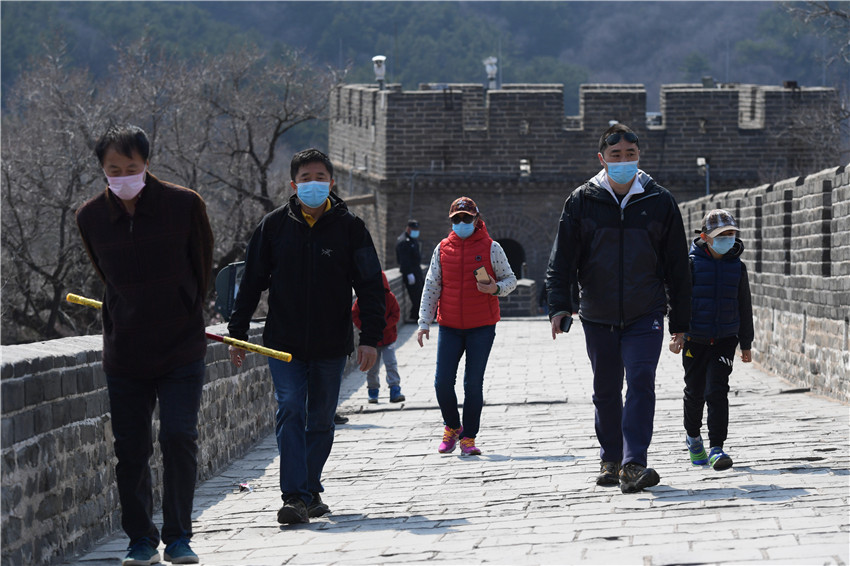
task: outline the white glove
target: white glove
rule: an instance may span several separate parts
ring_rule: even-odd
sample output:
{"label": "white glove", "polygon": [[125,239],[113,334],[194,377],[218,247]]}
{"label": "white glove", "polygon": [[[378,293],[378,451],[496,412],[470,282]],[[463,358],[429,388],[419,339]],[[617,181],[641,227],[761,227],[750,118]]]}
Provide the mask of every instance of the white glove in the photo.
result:
{"label": "white glove", "polygon": [[408,285],[413,285],[415,282],[415,278],[414,274],[411,273],[407,275],[407,279]]}

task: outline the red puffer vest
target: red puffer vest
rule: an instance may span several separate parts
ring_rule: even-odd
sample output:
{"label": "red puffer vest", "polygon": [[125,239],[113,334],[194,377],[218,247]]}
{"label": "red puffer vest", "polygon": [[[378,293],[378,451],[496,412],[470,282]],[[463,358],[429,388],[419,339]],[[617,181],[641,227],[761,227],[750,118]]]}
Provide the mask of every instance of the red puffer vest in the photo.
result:
{"label": "red puffer vest", "polygon": [[473,271],[482,264],[492,279],[496,280],[491,262],[490,253],[492,242],[482,219],[480,225],[470,237],[461,240],[453,231],[440,244],[440,261],[442,273],[442,287],[438,305],[437,322],[442,326],[458,329],[467,329],[496,324],[500,319],[499,301],[497,297],[478,291]]}

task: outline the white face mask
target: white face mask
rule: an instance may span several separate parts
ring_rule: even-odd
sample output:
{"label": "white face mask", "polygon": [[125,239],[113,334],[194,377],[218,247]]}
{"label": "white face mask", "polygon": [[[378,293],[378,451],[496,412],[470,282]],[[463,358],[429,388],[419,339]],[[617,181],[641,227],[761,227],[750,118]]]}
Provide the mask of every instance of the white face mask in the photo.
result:
{"label": "white face mask", "polygon": [[137,196],[145,186],[145,179],[146,167],[141,173],[134,175],[119,177],[114,177],[106,176],[108,181],[109,189],[119,198],[123,200],[131,200]]}

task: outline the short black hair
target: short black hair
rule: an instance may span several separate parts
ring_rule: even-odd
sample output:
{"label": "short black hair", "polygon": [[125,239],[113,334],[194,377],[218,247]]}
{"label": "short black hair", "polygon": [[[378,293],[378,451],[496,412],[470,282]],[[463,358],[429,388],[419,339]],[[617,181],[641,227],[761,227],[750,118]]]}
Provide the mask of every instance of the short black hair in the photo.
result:
{"label": "short black hair", "polygon": [[607,128],[600,138],[599,143],[599,153],[604,155],[604,151],[609,145],[606,140],[611,135],[617,133],[623,134],[628,133],[635,135],[636,142],[634,142],[640,150],[639,141],[633,131],[626,125],[618,122]]}
{"label": "short black hair", "polygon": [[314,147],[297,152],[293,157],[291,163],[291,180],[295,181],[297,173],[302,166],[314,162],[319,162],[325,165],[327,169],[331,179],[333,179],[333,166],[328,156]]}
{"label": "short black hair", "polygon": [[103,165],[105,154],[109,148],[113,148],[119,153],[131,159],[134,152],[138,153],[146,163],[150,153],[150,143],[145,131],[136,126],[128,124],[122,125],[111,125],[95,145],[95,152],[100,164]]}

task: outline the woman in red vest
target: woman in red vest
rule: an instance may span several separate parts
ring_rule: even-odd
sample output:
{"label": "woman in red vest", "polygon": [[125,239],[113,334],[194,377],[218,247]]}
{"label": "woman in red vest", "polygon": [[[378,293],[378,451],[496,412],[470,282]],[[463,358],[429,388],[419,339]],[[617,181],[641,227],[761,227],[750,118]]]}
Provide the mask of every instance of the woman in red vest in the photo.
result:
{"label": "woman in red vest", "polygon": [[[482,452],[475,445],[483,402],[483,377],[495,334],[495,325],[500,320],[499,297],[506,296],[516,288],[517,281],[502,247],[490,237],[474,200],[461,196],[452,203],[449,214],[453,229],[434,250],[426,278],[420,306],[417,341],[423,347],[423,336],[429,340],[430,324],[435,316],[439,326],[435,388],[445,427],[442,442],[437,450],[441,453],[452,452],[460,440],[461,456],[478,455]],[[465,351],[465,358],[463,420],[459,414],[455,386],[459,361]]]}

